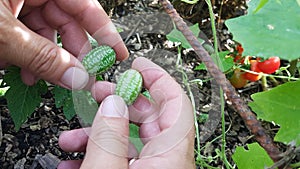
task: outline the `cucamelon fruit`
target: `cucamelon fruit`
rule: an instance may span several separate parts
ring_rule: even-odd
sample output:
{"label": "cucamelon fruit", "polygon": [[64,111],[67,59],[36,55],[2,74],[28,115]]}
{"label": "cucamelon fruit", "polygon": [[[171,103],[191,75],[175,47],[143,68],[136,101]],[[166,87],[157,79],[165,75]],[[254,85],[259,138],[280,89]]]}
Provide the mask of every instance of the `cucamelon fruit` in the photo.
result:
{"label": "cucamelon fruit", "polygon": [[85,68],[90,75],[94,76],[98,74],[102,73],[109,69],[115,62],[116,60],[116,56],[115,52],[111,47],[104,45],[97,47],[92,50],[83,58],[82,63]]}
{"label": "cucamelon fruit", "polygon": [[140,93],[141,92],[143,80],[141,74],[137,71],[133,69],[129,69],[122,74],[118,80],[116,87],[115,94],[120,96],[123,98],[127,105],[129,105],[133,104],[135,100],[136,100]]}

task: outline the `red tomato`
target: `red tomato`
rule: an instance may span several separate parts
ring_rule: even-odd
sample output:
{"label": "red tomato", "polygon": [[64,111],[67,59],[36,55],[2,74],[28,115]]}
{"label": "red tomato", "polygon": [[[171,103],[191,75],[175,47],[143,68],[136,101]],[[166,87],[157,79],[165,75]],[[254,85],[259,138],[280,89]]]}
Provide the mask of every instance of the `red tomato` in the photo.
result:
{"label": "red tomato", "polygon": [[[247,72],[244,74],[243,73],[244,78],[250,81],[254,82],[259,80],[262,76],[260,73],[259,75]],[[250,60],[250,64],[251,64],[250,70],[255,72],[259,73],[262,71],[257,67],[259,66],[257,66],[259,62],[256,60]]]}
{"label": "red tomato", "polygon": [[276,71],[280,66],[280,58],[278,57],[270,57],[270,58],[262,62],[258,62],[258,65],[257,65],[260,70],[264,73],[268,74],[272,74],[272,73],[276,72]]}
{"label": "red tomato", "polygon": [[234,58],[234,62],[237,63],[243,63],[244,62],[244,58],[240,55],[236,55]]}
{"label": "red tomato", "polygon": [[231,81],[232,86],[234,86],[236,88],[240,88],[244,87],[247,83],[247,78],[246,80],[243,76],[244,72],[242,72],[238,69],[236,69],[233,74],[229,79],[230,83]]}
{"label": "red tomato", "polygon": [[240,54],[241,55],[242,54],[244,50],[241,44],[238,44],[236,47],[236,49],[239,55]]}

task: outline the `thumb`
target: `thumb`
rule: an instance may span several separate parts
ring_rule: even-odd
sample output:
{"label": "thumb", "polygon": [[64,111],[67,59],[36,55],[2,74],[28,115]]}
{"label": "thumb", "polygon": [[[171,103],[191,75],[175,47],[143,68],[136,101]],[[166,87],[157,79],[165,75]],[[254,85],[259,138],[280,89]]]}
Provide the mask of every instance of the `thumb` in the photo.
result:
{"label": "thumb", "polygon": [[4,19],[4,23],[0,30],[1,35],[0,42],[0,51],[1,49],[0,60],[5,61],[9,63],[20,67],[27,70],[35,76],[43,79],[49,82],[59,85],[63,87],[75,89],[80,89],[84,88],[88,81],[88,74],[80,62],[71,54],[65,50],[59,47],[54,43],[47,39],[40,36],[29,29],[8,12],[4,10],[4,16],[0,15],[0,19]]}
{"label": "thumb", "polygon": [[101,104],[92,126],[86,150],[86,155],[81,168],[87,169],[92,168],[109,168],[111,169],[128,168],[128,146],[129,142],[128,140],[129,128],[128,111],[127,107],[125,103],[121,97],[115,95],[111,95],[106,98]]}

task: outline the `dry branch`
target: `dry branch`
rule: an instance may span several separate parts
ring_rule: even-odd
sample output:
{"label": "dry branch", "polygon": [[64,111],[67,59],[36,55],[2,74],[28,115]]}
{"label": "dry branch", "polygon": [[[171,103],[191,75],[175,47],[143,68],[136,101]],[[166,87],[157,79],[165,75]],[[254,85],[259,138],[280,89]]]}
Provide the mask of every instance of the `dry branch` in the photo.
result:
{"label": "dry branch", "polygon": [[254,113],[250,109],[246,103],[240,98],[235,89],[226,78],[226,76],[224,75],[213,61],[209,54],[202,46],[186,24],[176,11],[172,5],[168,0],[159,0],[165,10],[169,15],[175,23],[177,27],[183,34],[195,51],[197,55],[197,59],[201,61],[206,65],[207,69],[211,76],[215,79],[217,83],[222,89],[226,95],[227,99],[231,102],[233,107],[237,111],[244,121],[247,127],[250,131],[255,137],[258,142],[267,152],[274,162],[280,160],[280,156],[281,152],[279,150],[275,145],[271,137],[267,135],[265,130],[257,119]]}

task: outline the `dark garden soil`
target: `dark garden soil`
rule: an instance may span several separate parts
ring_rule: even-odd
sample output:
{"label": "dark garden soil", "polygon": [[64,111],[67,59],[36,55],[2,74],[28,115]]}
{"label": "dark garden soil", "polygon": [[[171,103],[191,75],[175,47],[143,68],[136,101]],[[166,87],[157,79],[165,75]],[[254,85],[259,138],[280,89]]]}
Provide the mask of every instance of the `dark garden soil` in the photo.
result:
{"label": "dark garden soil", "polygon": [[[44,168],[51,169],[55,168],[59,160],[74,159],[82,158],[84,154],[78,153],[67,153],[61,150],[58,145],[58,138],[61,132],[64,131],[82,127],[76,117],[69,121],[65,119],[64,115],[61,108],[56,108],[51,92],[43,95],[43,101],[17,133],[14,129],[14,125],[7,108],[5,99],[0,99],[0,104],[2,131],[0,129],[0,168],[7,169],[15,168],[18,169],[31,169]],[[169,33],[173,28],[173,24],[169,17],[162,10],[156,1],[145,0],[141,1],[135,0],[116,0],[114,1],[102,1],[106,3],[115,2],[110,4],[105,4],[107,12],[110,14],[116,26],[122,29],[121,34],[130,52],[130,58],[114,67],[114,69],[107,74],[108,80],[114,81],[115,76],[129,68],[133,59],[140,56],[147,57],[168,71],[185,89],[182,78],[182,75],[176,66],[177,58],[177,47],[167,41],[165,35]],[[233,164],[230,158],[237,145],[244,145],[255,141],[239,116],[231,107],[227,105],[225,111],[226,126],[227,132],[226,138],[227,144],[226,151],[229,161]],[[231,36],[224,26],[224,20],[244,14],[246,8],[244,0],[238,0],[226,1],[221,6],[221,0],[214,0],[215,10],[217,17],[217,26],[220,45],[220,50],[228,50],[231,42]],[[180,2],[180,0],[175,0],[174,5],[185,19],[191,23],[199,23],[200,29],[204,32],[199,35],[209,43],[213,40],[210,25],[209,16],[205,0],[201,0],[195,5],[187,5]],[[203,114],[209,114],[215,105],[214,99],[219,97],[212,92],[213,87],[209,81],[202,84],[191,83],[192,92],[195,98],[197,112]],[[201,63],[196,60],[193,51],[183,51],[181,57],[183,61],[181,68],[187,73],[189,80],[199,79],[203,80],[211,78],[206,71],[196,71],[192,70]],[[221,136],[221,123],[217,123],[211,137],[205,138],[206,142],[202,143],[201,146],[206,146],[202,153],[205,156],[216,156],[216,149],[221,149],[221,138],[211,143],[214,138]],[[255,83],[250,83],[245,87],[237,91],[246,102],[250,101],[250,94],[262,91],[259,81]],[[273,137],[278,128],[269,124],[263,124],[267,131]],[[219,168],[223,167],[221,161],[214,161],[211,165]],[[202,130],[204,126],[204,122],[199,122]],[[281,148],[286,148],[280,145]]]}

